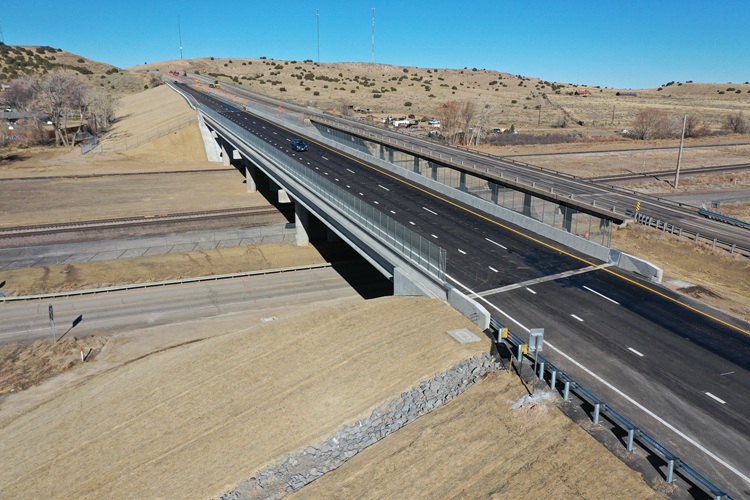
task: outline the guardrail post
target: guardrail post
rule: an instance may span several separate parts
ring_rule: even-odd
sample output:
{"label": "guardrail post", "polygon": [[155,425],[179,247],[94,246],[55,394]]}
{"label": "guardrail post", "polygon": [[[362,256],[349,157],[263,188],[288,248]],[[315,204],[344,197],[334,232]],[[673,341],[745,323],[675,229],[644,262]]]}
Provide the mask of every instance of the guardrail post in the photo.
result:
{"label": "guardrail post", "polygon": [[668,469],[666,477],[666,482],[668,483],[672,483],[674,479],[674,469],[675,461],[676,460],[672,459],[668,461]]}
{"label": "guardrail post", "polygon": [[594,406],[594,411],[593,422],[595,425],[598,424],[599,420],[600,407],[601,405],[600,403],[596,403]]}
{"label": "guardrail post", "polygon": [[552,370],[551,373],[550,386],[554,391],[556,384],[556,380],[557,372],[556,370]]}
{"label": "guardrail post", "polygon": [[569,400],[569,396],[570,382],[566,380],[564,388],[563,397],[564,401],[568,401]]}
{"label": "guardrail post", "polygon": [[628,431],[627,451],[632,452],[633,448],[635,429],[630,428]]}
{"label": "guardrail post", "polygon": [[545,363],[540,361],[538,373],[538,378],[541,380],[545,379],[544,378],[544,369]]}

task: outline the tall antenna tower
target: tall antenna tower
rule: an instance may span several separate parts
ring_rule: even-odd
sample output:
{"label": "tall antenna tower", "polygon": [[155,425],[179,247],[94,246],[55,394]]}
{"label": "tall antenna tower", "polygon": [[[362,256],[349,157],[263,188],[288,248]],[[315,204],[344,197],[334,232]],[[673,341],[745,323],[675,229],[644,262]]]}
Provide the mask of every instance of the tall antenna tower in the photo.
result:
{"label": "tall antenna tower", "polygon": [[2,23],[0,19],[0,43],[4,44],[4,37],[2,29]]}
{"label": "tall antenna tower", "polygon": [[317,30],[317,62],[320,63],[320,26],[319,22],[320,18],[320,14],[319,9],[316,10]]}
{"label": "tall antenna tower", "polygon": [[372,8],[372,63],[374,63],[375,45],[375,8]]}
{"label": "tall antenna tower", "polygon": [[178,14],[178,27],[179,41],[180,55],[180,59],[184,58],[183,57],[183,47],[181,37],[181,27],[180,18]]}

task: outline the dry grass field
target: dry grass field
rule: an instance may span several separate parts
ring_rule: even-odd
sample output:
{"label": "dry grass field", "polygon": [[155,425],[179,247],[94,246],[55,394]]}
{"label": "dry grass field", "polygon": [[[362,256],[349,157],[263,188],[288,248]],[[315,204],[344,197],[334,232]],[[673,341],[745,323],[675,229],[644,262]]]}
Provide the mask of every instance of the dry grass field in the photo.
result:
{"label": "dry grass field", "polygon": [[[77,362],[76,342],[3,348],[1,380],[17,392],[0,400],[0,467],[0,497],[207,497],[217,495],[284,454],[297,451],[363,416],[383,401],[478,351],[489,349],[487,343],[459,345],[445,335],[447,329],[472,326],[447,306],[425,298],[387,298],[300,310],[281,321],[265,324],[242,322],[227,318],[149,329],[116,337],[87,339],[98,355],[84,366]],[[502,373],[492,376],[453,402],[375,445],[338,470],[299,492],[301,497],[368,498],[431,496],[507,497],[535,492],[550,498],[650,498],[678,493],[664,485],[659,493],[550,404],[511,410],[509,405],[525,393],[515,377]],[[78,150],[5,150],[0,161],[0,212],[4,226],[39,222],[39,213],[58,221],[155,213],[203,210],[265,203],[261,196],[246,194],[242,178],[206,161],[195,122],[141,146],[124,152],[82,156]],[[256,60],[205,60],[165,62],[139,69],[218,71],[235,76],[251,89],[305,103],[310,92],[319,91],[316,105],[332,110],[351,105],[369,107],[384,115],[433,115],[436,100],[486,97],[500,127],[513,123],[540,132],[557,129],[535,126],[538,114],[535,99],[545,91],[546,121],[568,112],[591,125],[578,126],[574,131],[620,144],[609,126],[593,125],[612,103],[612,89],[601,89],[601,106],[587,115],[598,99],[566,96],[576,86],[565,86],[555,95],[550,83],[482,70],[441,70],[349,64],[333,65]],[[249,248],[105,263],[74,264],[64,273],[55,268],[13,271],[12,279],[0,272],[0,281],[23,284],[28,293],[116,282],[154,280],[232,270],[239,258],[255,266],[279,266],[321,259],[312,249],[275,248],[272,260]],[[666,278],[678,278],[699,284],[719,297],[698,297],[747,320],[750,315],[749,263],[726,255],[706,259],[707,250],[638,227],[615,233],[616,246],[664,266]],[[115,144],[186,118],[192,113],[182,99],[163,86],[122,98],[117,125],[103,143]],[[623,123],[638,103],[692,90],[686,101],[715,111],[716,121],[728,110],[748,109],[748,94],[719,94],[709,86],[678,84],[639,93],[645,100],[617,106]],[[75,179],[91,173],[145,175],[111,176],[93,180]],[[615,161],[607,156],[591,165],[607,165],[627,160],[627,152]],[[326,76],[330,80],[295,78],[304,71]],[[206,170],[190,174],[175,174],[185,170]]]}

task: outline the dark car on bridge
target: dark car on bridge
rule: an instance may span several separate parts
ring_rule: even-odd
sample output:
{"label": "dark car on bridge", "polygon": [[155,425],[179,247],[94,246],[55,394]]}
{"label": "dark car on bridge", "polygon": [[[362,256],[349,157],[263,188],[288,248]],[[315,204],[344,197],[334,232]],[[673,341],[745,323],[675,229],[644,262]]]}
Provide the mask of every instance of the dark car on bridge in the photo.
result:
{"label": "dark car on bridge", "polygon": [[292,138],[291,144],[292,148],[297,151],[307,151],[308,147],[306,143],[301,139],[297,138],[293,139]]}

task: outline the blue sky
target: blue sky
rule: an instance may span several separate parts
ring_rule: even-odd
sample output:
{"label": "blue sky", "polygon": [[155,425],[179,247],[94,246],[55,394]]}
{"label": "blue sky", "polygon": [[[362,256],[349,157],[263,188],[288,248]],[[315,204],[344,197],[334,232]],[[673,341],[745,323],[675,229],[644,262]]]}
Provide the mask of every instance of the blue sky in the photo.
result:
{"label": "blue sky", "polygon": [[0,19],[6,45],[48,45],[121,67],[180,58],[178,18],[179,15],[184,57],[262,57],[290,60],[318,59],[318,48],[321,62],[370,62],[372,58],[372,9],[375,9],[375,63],[442,68],[484,68],[560,82],[623,88],[657,87],[670,81],[741,83],[750,80],[750,0],[652,0],[594,1],[502,0],[446,1],[394,0],[244,1],[103,0],[78,3],[28,0],[3,3]]}

